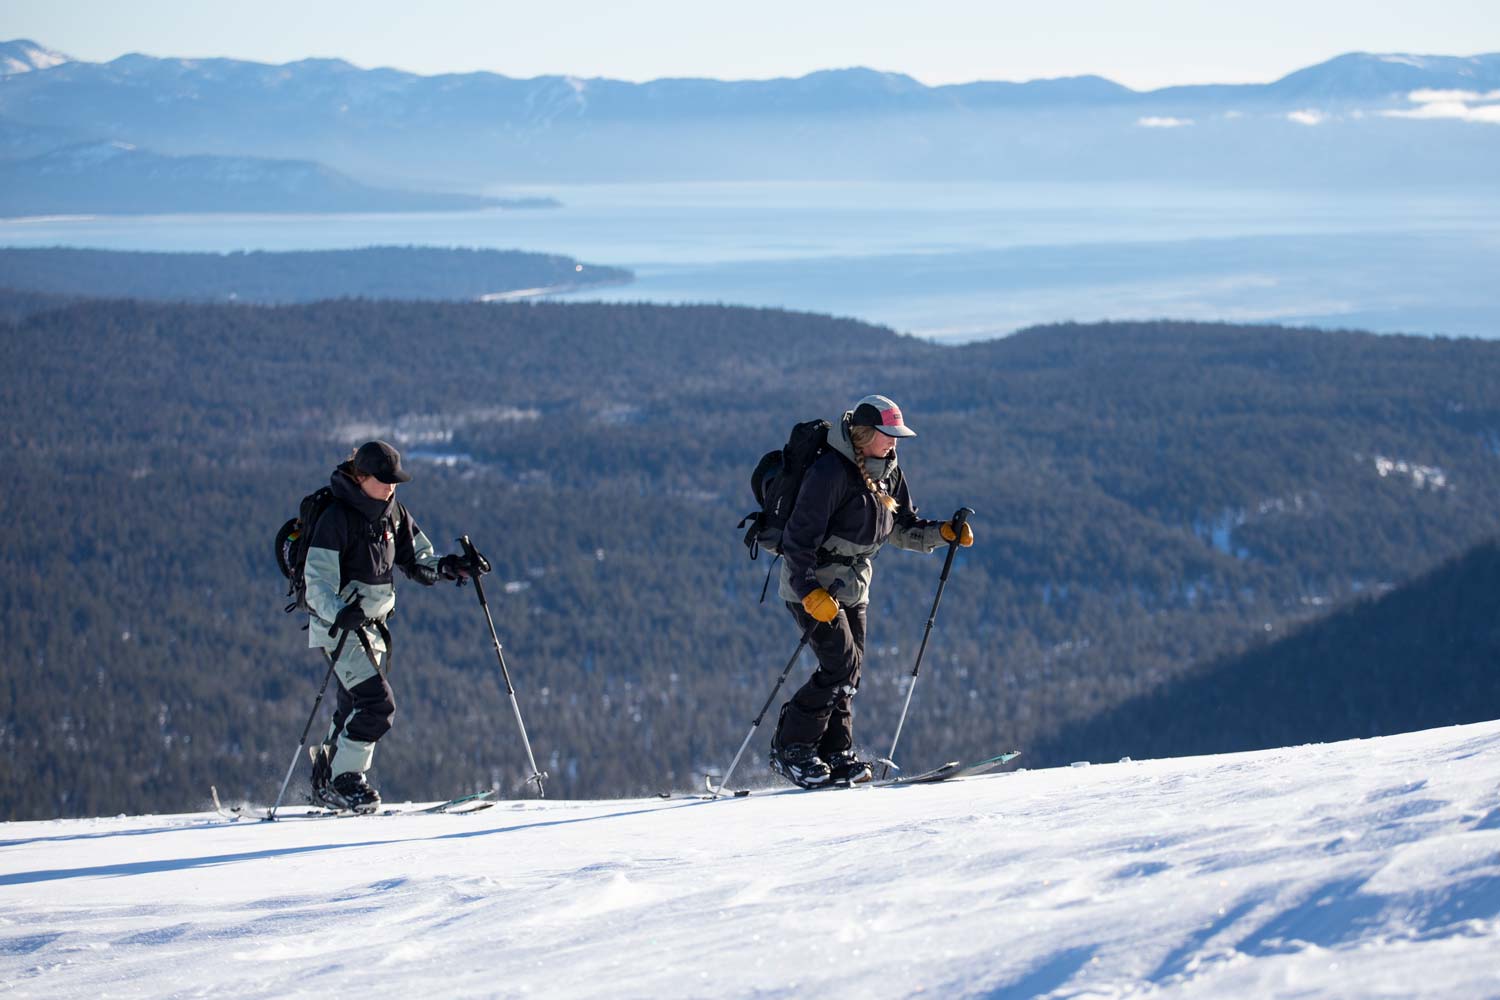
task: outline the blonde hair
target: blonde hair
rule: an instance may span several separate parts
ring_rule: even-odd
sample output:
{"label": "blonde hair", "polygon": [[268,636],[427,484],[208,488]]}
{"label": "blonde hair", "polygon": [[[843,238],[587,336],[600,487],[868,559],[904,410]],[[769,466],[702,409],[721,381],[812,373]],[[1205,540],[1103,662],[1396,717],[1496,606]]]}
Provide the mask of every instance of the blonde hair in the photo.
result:
{"label": "blonde hair", "polygon": [[887,492],[883,486],[875,484],[863,465],[864,451],[872,442],[877,431],[872,427],[861,425],[850,426],[849,435],[856,454],[855,466],[863,479],[867,488],[880,504],[888,510],[893,511],[897,508],[897,500]]}

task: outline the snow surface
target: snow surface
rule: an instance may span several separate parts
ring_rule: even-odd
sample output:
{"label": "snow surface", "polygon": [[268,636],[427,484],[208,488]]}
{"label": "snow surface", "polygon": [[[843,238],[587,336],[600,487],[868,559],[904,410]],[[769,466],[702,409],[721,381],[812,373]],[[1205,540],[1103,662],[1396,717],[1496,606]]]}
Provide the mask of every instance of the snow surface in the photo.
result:
{"label": "snow surface", "polygon": [[212,813],[0,824],[0,994],[29,997],[544,996],[1091,997],[1500,997],[1500,722],[1391,737],[1226,756],[1084,766],[979,777],[940,785],[768,794],[737,800],[512,801],[475,815],[231,822]]}

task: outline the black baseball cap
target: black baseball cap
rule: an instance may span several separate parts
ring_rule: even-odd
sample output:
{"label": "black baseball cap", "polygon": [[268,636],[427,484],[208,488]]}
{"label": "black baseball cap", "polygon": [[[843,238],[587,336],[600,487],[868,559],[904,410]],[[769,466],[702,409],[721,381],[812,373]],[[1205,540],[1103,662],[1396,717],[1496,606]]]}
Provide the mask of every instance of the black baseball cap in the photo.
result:
{"label": "black baseball cap", "polygon": [[355,453],[352,464],[357,472],[374,477],[384,484],[399,484],[411,481],[412,476],[401,468],[399,451],[385,441],[375,440],[361,445]]}

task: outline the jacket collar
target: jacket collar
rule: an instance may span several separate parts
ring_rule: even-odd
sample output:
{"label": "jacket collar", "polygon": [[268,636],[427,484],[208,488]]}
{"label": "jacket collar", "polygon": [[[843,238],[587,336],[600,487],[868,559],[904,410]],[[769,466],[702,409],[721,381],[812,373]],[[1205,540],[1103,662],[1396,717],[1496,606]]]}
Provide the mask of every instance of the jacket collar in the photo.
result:
{"label": "jacket collar", "polygon": [[369,522],[373,523],[392,515],[396,502],[394,497],[385,501],[377,500],[368,496],[354,481],[347,472],[348,463],[344,463],[331,474],[330,483],[334,496],[357,511]]}

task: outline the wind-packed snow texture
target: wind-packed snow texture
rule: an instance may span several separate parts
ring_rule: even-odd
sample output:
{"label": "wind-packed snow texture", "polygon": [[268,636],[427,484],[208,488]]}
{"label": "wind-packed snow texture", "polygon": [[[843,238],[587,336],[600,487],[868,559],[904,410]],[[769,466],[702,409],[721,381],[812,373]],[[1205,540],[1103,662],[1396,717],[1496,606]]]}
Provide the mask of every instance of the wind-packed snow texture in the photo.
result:
{"label": "wind-packed snow texture", "polygon": [[1105,997],[1500,997],[1500,724],[1490,723],[1400,736],[1219,757],[1111,764],[986,776],[939,785],[758,795],[742,800],[516,801],[474,814],[230,823],[212,814],[15,823],[0,826],[0,994],[30,997],[536,996]]}

